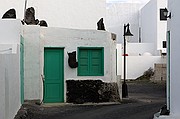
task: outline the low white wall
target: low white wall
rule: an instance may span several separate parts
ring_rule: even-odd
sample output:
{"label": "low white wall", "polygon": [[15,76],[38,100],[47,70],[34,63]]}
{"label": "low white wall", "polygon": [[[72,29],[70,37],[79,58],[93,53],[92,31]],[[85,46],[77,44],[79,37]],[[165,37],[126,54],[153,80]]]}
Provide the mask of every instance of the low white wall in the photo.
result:
{"label": "low white wall", "polygon": [[146,53],[151,53],[149,54],[155,55],[154,50],[154,44],[152,43],[127,43],[126,45],[127,49],[126,50],[128,55],[131,56],[142,56]]}
{"label": "low white wall", "polygon": [[143,75],[143,73],[151,67],[152,68],[154,68],[154,63],[166,63],[166,59],[161,57],[162,56],[127,56],[127,70],[126,68],[127,79],[135,79],[142,75]]}
{"label": "low white wall", "polygon": [[[143,75],[143,73],[151,67],[152,68],[154,68],[154,64],[157,63],[166,63],[166,59],[165,59],[160,56],[127,56],[126,59],[126,75],[127,79],[135,79],[142,75]],[[117,74],[122,76],[122,80],[124,76],[123,70],[124,72],[124,63],[123,65],[124,60],[122,56],[121,60],[122,60],[121,64],[116,65],[118,66],[117,70]]]}
{"label": "low white wall", "polygon": [[[126,51],[128,55],[126,58],[126,74],[127,79],[135,79],[140,76],[143,75],[144,72],[151,67],[154,68],[154,64],[157,63],[166,63],[166,59],[165,57],[157,56],[153,56],[154,52],[153,44],[151,43],[127,43],[127,47]],[[124,72],[123,74],[124,68],[123,45],[121,44],[117,44],[117,75],[121,75],[123,79],[124,76]],[[146,52],[153,54],[149,56],[143,55],[147,53]]]}
{"label": "low white wall", "polygon": [[[19,46],[16,45],[16,48],[17,52],[13,54],[12,53],[4,54],[0,54],[0,86],[1,84],[0,89],[0,101],[1,99],[0,106],[0,119],[13,119],[19,109],[21,105],[20,99],[21,95],[20,90],[20,59],[19,50]],[[9,49],[9,45],[4,45],[0,45],[0,47],[2,46],[4,49],[6,46],[7,50]],[[14,48],[12,47],[11,47],[12,49]]]}

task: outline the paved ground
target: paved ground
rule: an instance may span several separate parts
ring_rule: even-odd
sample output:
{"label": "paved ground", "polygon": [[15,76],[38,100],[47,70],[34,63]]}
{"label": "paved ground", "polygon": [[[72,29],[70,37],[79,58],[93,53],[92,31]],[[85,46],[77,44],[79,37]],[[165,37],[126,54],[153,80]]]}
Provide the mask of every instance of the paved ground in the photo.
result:
{"label": "paved ground", "polygon": [[154,113],[159,111],[159,110],[165,103],[165,84],[153,84],[155,83],[132,81],[134,82],[128,82],[129,98],[124,100],[123,103],[111,103],[95,104],[73,105],[73,104],[45,105],[40,106],[32,104],[31,105],[27,104],[23,105],[26,111],[26,117],[23,118],[26,119],[83,119],[81,118],[88,119],[152,119]]}

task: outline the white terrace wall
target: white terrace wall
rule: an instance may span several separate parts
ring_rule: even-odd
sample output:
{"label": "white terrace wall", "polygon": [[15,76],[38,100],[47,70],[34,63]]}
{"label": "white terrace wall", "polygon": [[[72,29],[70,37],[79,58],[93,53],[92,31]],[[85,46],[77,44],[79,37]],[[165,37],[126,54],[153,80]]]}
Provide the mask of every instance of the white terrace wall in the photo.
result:
{"label": "white terrace wall", "polygon": [[[0,47],[3,47],[3,49],[0,48],[0,86],[0,101],[1,99],[0,106],[0,119],[13,119],[17,112],[20,108],[21,104],[20,99],[21,95],[20,92],[20,60],[19,47],[18,45],[10,47],[10,45],[2,45],[1,43]],[[13,51],[14,49],[18,52],[14,53],[12,53],[12,49]]]}
{"label": "white terrace wall", "polygon": [[145,53],[150,53],[151,55],[155,55],[154,51],[154,47],[153,43],[127,43],[126,46],[127,50],[126,48],[126,51],[129,56],[142,56],[147,54]]}
{"label": "white terrace wall", "polygon": [[135,79],[142,75],[143,75],[144,72],[150,68],[150,67],[154,69],[154,64],[157,63],[161,63],[165,64],[166,63],[166,59],[161,57],[162,56],[127,56],[127,79]]}
{"label": "white terrace wall", "polygon": [[[135,79],[142,75],[143,75],[143,73],[151,67],[152,68],[154,68],[154,63],[161,63],[165,64],[166,62],[166,58],[164,57],[159,56],[155,56],[153,55],[154,51],[153,46],[155,46],[151,43],[127,43],[127,52],[128,56],[126,58],[126,74],[127,79]],[[122,52],[123,46],[120,44],[118,44],[117,47],[117,75],[121,75],[123,79],[124,76],[123,73],[124,66],[124,62],[123,51]]]}
{"label": "white terrace wall", "polygon": [[[27,8],[30,7],[34,7],[35,9],[35,16],[40,20],[46,20],[49,26],[54,27],[72,28],[85,29],[96,29],[97,25],[96,24],[98,20],[102,17],[105,17],[106,4],[106,0],[45,0],[47,1],[41,0],[27,0]],[[2,17],[4,13],[11,8],[16,8],[17,18],[22,20],[24,18],[24,14],[25,0],[20,0],[16,1],[12,0],[5,0],[0,6],[0,14]]]}
{"label": "white terrace wall", "polygon": [[[45,28],[41,28],[37,26],[25,26],[24,28],[25,50],[25,83],[25,99],[31,100],[34,99],[42,99],[43,92],[42,81],[41,75],[43,75],[44,55],[44,47],[64,47],[64,86],[66,92],[66,85],[65,81],[73,79],[74,80],[85,80],[89,79],[94,80],[101,79],[102,81],[109,82],[115,82],[116,80],[116,41],[111,40],[111,33],[105,31],[89,30],[66,29],[60,28],[55,28],[51,27]],[[68,56],[67,52],[77,51],[78,47],[104,47],[104,76],[77,76],[77,68],[73,69],[69,67],[68,62]]]}

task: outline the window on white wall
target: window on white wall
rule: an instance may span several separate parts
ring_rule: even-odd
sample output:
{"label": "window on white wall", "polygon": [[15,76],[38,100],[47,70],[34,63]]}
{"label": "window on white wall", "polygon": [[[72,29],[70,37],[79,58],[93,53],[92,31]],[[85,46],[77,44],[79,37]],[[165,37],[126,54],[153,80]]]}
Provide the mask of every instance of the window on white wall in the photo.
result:
{"label": "window on white wall", "polygon": [[163,48],[164,48],[168,47],[166,45],[166,41],[163,41]]}
{"label": "window on white wall", "polygon": [[165,20],[166,22],[167,19],[168,18],[164,16],[164,13],[165,9],[160,9],[160,21],[163,20]]}
{"label": "window on white wall", "polygon": [[103,76],[104,74],[104,48],[102,47],[79,47],[78,50],[78,76]]}

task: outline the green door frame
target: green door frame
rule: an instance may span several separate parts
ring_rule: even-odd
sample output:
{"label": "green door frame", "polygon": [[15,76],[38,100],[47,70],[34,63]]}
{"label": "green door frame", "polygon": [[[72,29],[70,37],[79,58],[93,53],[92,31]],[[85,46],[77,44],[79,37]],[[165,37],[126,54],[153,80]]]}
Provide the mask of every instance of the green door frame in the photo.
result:
{"label": "green door frame", "polygon": [[21,99],[20,97],[21,101],[21,104],[25,103],[24,102],[24,39],[22,35],[20,37],[20,81],[21,91],[20,95],[21,93]]}

